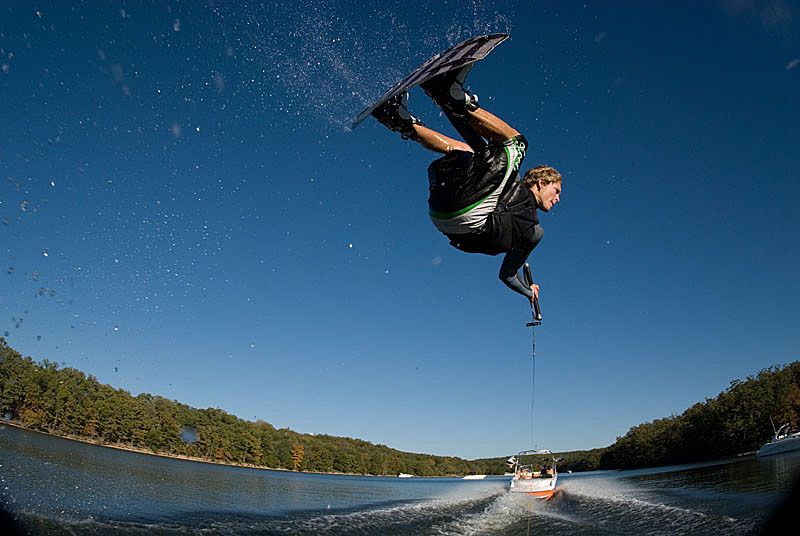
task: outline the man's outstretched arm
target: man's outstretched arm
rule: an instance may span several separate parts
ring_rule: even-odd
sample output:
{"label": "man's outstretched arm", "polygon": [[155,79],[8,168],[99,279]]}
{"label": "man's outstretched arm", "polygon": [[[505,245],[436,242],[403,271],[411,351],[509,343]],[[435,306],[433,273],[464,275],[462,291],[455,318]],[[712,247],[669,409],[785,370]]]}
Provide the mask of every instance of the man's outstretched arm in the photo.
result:
{"label": "man's outstretched arm", "polygon": [[[502,282],[512,290],[527,297],[531,301],[533,298],[533,292],[531,288],[525,284],[518,271],[523,265],[532,251],[534,247],[518,245],[506,254],[500,268],[499,277]],[[538,292],[538,286],[534,285],[534,286]]]}

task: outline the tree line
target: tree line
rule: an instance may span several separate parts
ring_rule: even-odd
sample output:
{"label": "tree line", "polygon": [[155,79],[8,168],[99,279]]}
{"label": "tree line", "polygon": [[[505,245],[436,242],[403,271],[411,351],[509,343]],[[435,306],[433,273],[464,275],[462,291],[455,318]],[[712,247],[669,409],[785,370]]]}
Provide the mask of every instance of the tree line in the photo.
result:
{"label": "tree line", "polygon": [[404,452],[356,439],[326,435],[302,434],[287,428],[277,429],[265,421],[249,422],[215,408],[197,409],[175,401],[145,393],[133,396],[127,391],[102,384],[94,377],[73,368],[59,368],[57,364],[46,360],[37,362],[14,351],[0,336],[0,412],[4,420],[16,423],[33,430],[105,444],[142,450],[164,455],[183,456],[215,462],[300,471],[331,472],[370,475],[394,475],[408,473],[420,476],[480,474],[502,474],[506,468],[503,463],[470,461],[458,458]]}
{"label": "tree line", "polygon": [[[634,426],[610,446],[591,450],[556,453],[555,456],[565,458],[558,465],[559,471],[576,471],[629,469],[700,462],[731,457],[757,450],[773,436],[772,421],[777,426],[789,422],[796,429],[800,423],[800,360],[783,367],[773,366],[743,380],[733,380],[727,389],[717,396],[695,404],[680,415],[675,415]],[[496,458],[475,462],[501,464],[504,460]]]}
{"label": "tree line", "polygon": [[[480,474],[502,474],[508,470],[505,457],[472,460],[404,452],[352,438],[299,433],[287,428],[277,429],[265,421],[247,421],[215,408],[199,409],[146,392],[133,397],[129,392],[106,385],[74,368],[59,368],[56,363],[21,356],[0,337],[0,413],[3,419],[37,431],[168,455],[183,456],[215,462],[290,470],[375,475],[413,474],[421,476]],[[556,454],[564,458],[558,470],[624,469],[695,462],[722,458],[758,449],[772,434],[771,418],[777,423],[800,421],[800,361],[783,367],[771,367],[744,381],[734,380],[723,393],[688,408],[684,413],[635,426],[608,447]]]}
{"label": "tree line", "polygon": [[604,451],[599,460],[599,469],[625,469],[680,464],[720,459],[758,450],[773,434],[773,420],[776,426],[788,422],[797,427],[800,417],[800,360],[783,367],[773,366],[743,380],[733,380],[727,389],[716,397],[695,404],[681,414],[638,425],[632,428]]}

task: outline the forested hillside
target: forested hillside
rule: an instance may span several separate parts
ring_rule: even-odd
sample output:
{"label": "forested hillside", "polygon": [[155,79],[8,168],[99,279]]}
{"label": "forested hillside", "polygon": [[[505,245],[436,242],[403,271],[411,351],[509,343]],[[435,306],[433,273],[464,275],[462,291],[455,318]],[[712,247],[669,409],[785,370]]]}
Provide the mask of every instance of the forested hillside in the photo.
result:
{"label": "forested hillside", "polygon": [[419,475],[461,475],[471,473],[503,472],[505,465],[470,462],[459,458],[408,453],[356,439],[321,435],[300,434],[289,429],[278,429],[263,421],[251,422],[240,419],[219,409],[198,409],[158,396],[147,394],[133,396],[126,391],[101,384],[93,377],[73,368],[61,368],[49,361],[36,362],[15,351],[0,337],[0,409],[6,421],[16,422],[30,429],[107,444],[145,450],[160,454],[185,456],[224,463],[241,464],[292,470],[382,475],[396,475],[401,472]]}
{"label": "forested hillside", "polygon": [[680,415],[660,419],[633,427],[605,451],[600,460],[600,469],[625,469],[696,462],[718,459],[756,450],[773,435],[771,417],[777,425],[788,422],[797,427],[800,414],[800,362],[796,361],[783,368],[775,367],[763,370],[759,374],[744,381],[734,380],[727,389],[716,397],[695,404]]}
{"label": "forested hillside", "polygon": [[[265,421],[247,422],[216,408],[198,409],[158,396],[143,393],[137,396],[101,383],[73,367],[60,369],[55,363],[23,357],[0,338],[0,410],[5,421],[53,434],[169,455],[183,456],[217,462],[293,470],[379,475],[395,475],[402,472],[423,476],[479,474],[504,474],[506,456],[468,461],[460,458],[408,453],[356,439],[322,435],[301,434],[287,428],[277,429]],[[625,469],[711,460],[756,450],[772,435],[771,417],[777,423],[800,421],[800,361],[783,367],[771,367],[744,381],[734,380],[724,392],[688,408],[684,413],[635,426],[609,447],[562,453],[561,470]]]}

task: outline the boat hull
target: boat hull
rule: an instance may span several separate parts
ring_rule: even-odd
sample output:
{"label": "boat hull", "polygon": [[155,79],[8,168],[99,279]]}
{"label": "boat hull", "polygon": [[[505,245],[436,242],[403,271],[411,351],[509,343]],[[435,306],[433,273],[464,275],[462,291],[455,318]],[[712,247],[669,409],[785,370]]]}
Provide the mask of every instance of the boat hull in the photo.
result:
{"label": "boat hull", "polygon": [[758,452],[758,456],[761,457],[780,454],[793,451],[800,450],[800,436],[796,437],[792,437],[781,439],[765,444]]}
{"label": "boat hull", "polygon": [[522,493],[539,499],[546,500],[552,498],[555,492],[557,476],[550,478],[537,478],[519,479],[515,478],[511,480],[510,491],[516,493]]}

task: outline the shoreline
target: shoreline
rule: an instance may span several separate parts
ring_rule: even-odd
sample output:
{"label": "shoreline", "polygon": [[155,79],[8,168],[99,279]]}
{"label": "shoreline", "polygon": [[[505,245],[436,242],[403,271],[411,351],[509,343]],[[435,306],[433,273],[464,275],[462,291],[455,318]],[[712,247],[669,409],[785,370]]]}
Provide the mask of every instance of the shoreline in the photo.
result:
{"label": "shoreline", "polygon": [[[190,462],[261,470],[303,474],[311,474],[341,476],[355,476],[389,478],[399,478],[399,475],[389,474],[376,475],[372,474],[314,471],[298,471],[282,468],[276,468],[243,463],[223,462],[202,458],[183,455],[160,453],[135,447],[124,445],[105,443],[83,437],[62,435],[40,430],[29,428],[17,422],[9,420],[0,420],[0,429],[4,425],[30,432],[100,447],[109,448],[134,453]],[[414,478],[452,478],[463,479],[464,475],[443,475],[421,476],[413,475]],[[735,459],[756,454],[757,451],[739,453],[726,459]],[[691,462],[677,465],[684,465],[714,463],[722,460],[708,460],[704,462]],[[651,469],[670,466],[653,466],[637,469]],[[625,469],[608,469],[604,471],[620,471]],[[507,473],[503,475],[486,475],[489,476],[507,476],[512,473]],[[573,473],[584,473],[588,471],[573,471]]]}
{"label": "shoreline", "polygon": [[[282,468],[275,468],[242,463],[222,462],[196,457],[173,454],[161,453],[130,446],[104,443],[86,438],[75,436],[60,435],[45,431],[32,429],[16,422],[3,420],[0,424],[9,426],[26,431],[100,447],[108,448],[140,454],[185,461],[233,467],[237,467],[270,471],[276,471],[292,473],[349,476],[380,477],[396,478],[396,475],[379,475],[352,473],[309,471],[298,471]],[[449,478],[446,476],[438,476],[433,478]]]}

